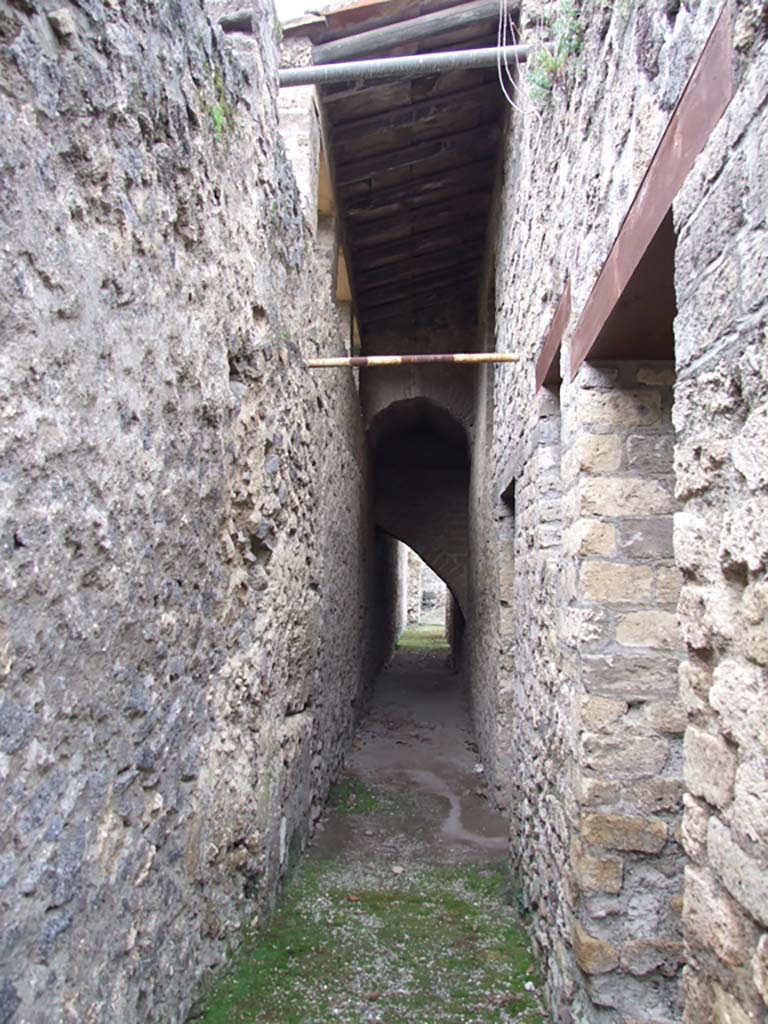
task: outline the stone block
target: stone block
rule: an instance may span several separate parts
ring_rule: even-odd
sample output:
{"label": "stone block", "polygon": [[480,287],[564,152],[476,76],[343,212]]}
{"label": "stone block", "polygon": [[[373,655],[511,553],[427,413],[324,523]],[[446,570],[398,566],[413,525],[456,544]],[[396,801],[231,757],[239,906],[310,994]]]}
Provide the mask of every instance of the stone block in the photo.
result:
{"label": "stone block", "polygon": [[681,640],[676,615],[670,612],[654,610],[627,613],[618,617],[616,628],[616,639],[619,644],[628,647],[644,647],[663,650],[674,650],[681,647]]}
{"label": "stone block", "polygon": [[734,789],[734,798],[730,810],[730,823],[737,837],[768,849],[768,761],[763,747],[759,747],[751,756],[741,762],[737,768]]}
{"label": "stone block", "polygon": [[657,778],[642,780],[631,787],[630,792],[624,794],[624,804],[631,809],[650,814],[668,811],[679,811],[682,805],[683,789],[683,782],[681,778],[673,777],[661,777]]}
{"label": "stone block", "polygon": [[571,934],[574,953],[577,963],[583,972],[591,975],[605,973],[614,970],[619,964],[618,952],[614,946],[589,934],[577,920],[573,925]]}
{"label": "stone block", "polygon": [[601,729],[617,721],[626,713],[628,706],[626,702],[600,697],[586,697],[582,696],[579,701],[580,717],[582,724],[592,729]]}
{"label": "stone block", "polygon": [[620,779],[636,779],[660,773],[666,762],[668,754],[668,742],[661,736],[654,734],[642,734],[629,727],[614,729],[608,733],[586,733],[581,740],[581,763],[599,775]]}
{"label": "stone block", "polygon": [[726,582],[722,581],[708,586],[698,586],[688,583],[683,586],[677,608],[683,640],[695,651],[705,651],[733,641],[735,636],[735,629],[738,618],[738,594]]}
{"label": "stone block", "polygon": [[655,515],[672,513],[677,509],[677,503],[670,487],[659,481],[640,478],[618,477],[597,477],[579,481],[579,502],[581,514],[608,517],[636,517],[646,515]]}
{"label": "stone block", "polygon": [[762,496],[748,499],[735,505],[724,517],[720,538],[719,557],[720,563],[726,570],[735,569],[745,566],[755,574],[768,567],[768,505]]}
{"label": "stone block", "polygon": [[650,386],[671,386],[675,383],[676,375],[673,365],[659,365],[657,366],[645,366],[638,369],[636,377],[638,383]]}
{"label": "stone block", "polygon": [[576,439],[571,449],[573,461],[577,470],[591,474],[602,474],[614,472],[620,469],[623,456],[623,441],[619,435],[611,434],[583,434]]}
{"label": "stone block", "polygon": [[563,534],[563,549],[566,554],[584,557],[592,555],[602,556],[609,556],[614,554],[616,549],[616,531],[613,525],[599,520],[582,518],[573,523]]}
{"label": "stone block", "polygon": [[676,811],[680,808],[683,795],[683,787],[682,780],[671,778],[657,778],[636,780],[629,786],[623,781],[581,776],[577,785],[576,794],[579,802],[584,808],[616,810],[619,806],[623,813],[651,815],[667,811]]}
{"label": "stone block", "polygon": [[643,390],[627,391],[617,389],[609,391],[582,391],[579,400],[579,414],[582,423],[600,426],[618,426],[624,428],[636,426],[648,426],[659,422],[661,418],[661,396],[660,392]]}
{"label": "stone block", "polygon": [[683,943],[675,940],[639,939],[627,942],[622,946],[620,962],[623,969],[640,978],[657,970],[666,977],[674,977],[685,962]]}
{"label": "stone block", "polygon": [[768,401],[751,412],[744,426],[733,442],[731,453],[734,465],[738,471],[744,478],[749,488],[754,491],[768,486]]}
{"label": "stone block", "polygon": [[674,437],[670,435],[652,435],[636,434],[628,437],[626,441],[627,465],[629,469],[644,475],[663,477],[671,475],[674,468]]}
{"label": "stone block", "polygon": [[732,798],[736,766],[735,756],[721,736],[708,733],[694,726],[689,726],[686,731],[684,742],[684,769],[686,785],[690,792],[701,797],[714,806],[721,808],[727,805]]}
{"label": "stone block", "polygon": [[677,566],[684,571],[693,573],[705,570],[717,562],[717,540],[707,519],[687,509],[674,514],[674,549]]}
{"label": "stone block", "polygon": [[660,701],[646,704],[644,710],[644,718],[649,727],[653,728],[662,733],[675,736],[683,735],[687,722],[686,710],[680,701]]}
{"label": "stone block", "polygon": [[559,619],[559,638],[562,643],[576,645],[590,644],[597,641],[610,642],[612,635],[612,626],[609,615],[600,607],[571,607],[562,610]]}
{"label": "stone block", "polygon": [[768,874],[757,861],[750,856],[735,843],[727,826],[713,815],[708,822],[707,850],[713,868],[717,872],[726,888],[738,903],[764,927],[768,927]]}
{"label": "stone block", "polygon": [[679,830],[681,844],[685,852],[693,863],[703,863],[706,858],[706,838],[708,818],[708,813],[687,793],[683,793],[683,800],[685,807]]}
{"label": "stone block", "polygon": [[680,832],[681,836],[681,843],[688,857],[695,863],[699,863],[704,860],[706,852],[707,829],[709,814],[708,810],[687,792],[683,797],[684,809]]}
{"label": "stone block", "polygon": [[747,749],[755,745],[768,746],[768,702],[762,669],[741,659],[730,658],[721,662],[714,670],[708,697],[710,705],[718,712],[725,734]]}
{"label": "stone block", "polygon": [[590,561],[583,563],[581,572],[582,599],[598,602],[615,603],[630,603],[637,604],[650,599],[653,576],[652,568],[604,561]]}
{"label": "stone block", "polygon": [[659,560],[670,559],[674,556],[673,545],[673,518],[669,516],[659,516],[653,517],[646,516],[638,518],[623,519],[618,525],[618,553],[629,559],[650,559]]}
{"label": "stone block", "polygon": [[578,844],[574,850],[572,856],[576,882],[583,892],[599,892],[616,895],[621,891],[623,880],[623,863],[619,858],[599,857],[584,851]]}
{"label": "stone block", "polygon": [[618,379],[619,371],[615,366],[604,366],[587,363],[583,363],[579,371],[577,380],[578,386],[584,389],[604,389],[613,387]]}
{"label": "stone block", "polygon": [[678,673],[680,684],[680,699],[689,714],[706,710],[709,690],[712,682],[712,673],[700,662],[687,660],[680,663]]}
{"label": "stone block", "polygon": [[678,690],[676,658],[660,652],[656,654],[618,653],[587,655],[582,656],[582,679],[586,691],[591,694],[625,700],[651,700],[674,699]]}
{"label": "stone block", "polygon": [[581,821],[580,834],[583,841],[589,845],[628,852],[633,851],[649,853],[659,853],[666,843],[668,832],[666,823],[656,818],[594,813],[583,816]]}
{"label": "stone block", "polygon": [[661,567],[657,569],[656,580],[656,588],[655,592],[657,603],[676,604],[679,598],[682,582],[682,575],[679,569],[672,567]]}
{"label": "stone block", "polygon": [[685,871],[685,884],[683,914],[683,923],[686,940],[694,947],[710,950],[726,965],[735,966],[743,964],[747,957],[746,936],[742,920],[728,899],[720,895],[715,882],[707,868],[688,865]]}

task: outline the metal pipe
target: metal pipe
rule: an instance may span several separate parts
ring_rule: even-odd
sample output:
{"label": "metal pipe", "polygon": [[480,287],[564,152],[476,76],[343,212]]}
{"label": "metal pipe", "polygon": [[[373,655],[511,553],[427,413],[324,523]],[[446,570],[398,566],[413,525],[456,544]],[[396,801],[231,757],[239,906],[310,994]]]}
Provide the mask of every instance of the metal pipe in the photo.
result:
{"label": "metal pipe", "polygon": [[460,364],[515,363],[520,361],[520,355],[516,353],[484,353],[421,354],[331,357],[308,359],[307,364],[309,368],[356,367],[371,367],[429,364]]}
{"label": "metal pipe", "polygon": [[499,60],[510,62],[523,62],[538,49],[553,50],[554,44],[548,43],[539,46],[522,45],[451,51],[417,55],[381,58],[279,69],[279,82],[280,86],[293,86],[385,78],[411,78],[448,70],[495,66]]}

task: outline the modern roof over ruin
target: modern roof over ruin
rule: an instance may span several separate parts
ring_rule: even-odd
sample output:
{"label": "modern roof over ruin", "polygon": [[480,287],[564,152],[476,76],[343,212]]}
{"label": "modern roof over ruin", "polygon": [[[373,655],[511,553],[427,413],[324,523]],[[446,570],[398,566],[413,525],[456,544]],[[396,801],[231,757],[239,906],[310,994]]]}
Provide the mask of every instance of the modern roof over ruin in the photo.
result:
{"label": "modern roof over ruin", "polygon": [[[363,336],[384,326],[420,326],[430,322],[436,311],[450,306],[453,317],[474,318],[505,103],[495,68],[474,68],[435,73],[410,79],[356,81],[319,87],[333,177],[357,313]],[[366,0],[287,24],[284,34],[311,39],[315,64],[496,46],[499,12],[497,0],[448,3],[443,0]]]}

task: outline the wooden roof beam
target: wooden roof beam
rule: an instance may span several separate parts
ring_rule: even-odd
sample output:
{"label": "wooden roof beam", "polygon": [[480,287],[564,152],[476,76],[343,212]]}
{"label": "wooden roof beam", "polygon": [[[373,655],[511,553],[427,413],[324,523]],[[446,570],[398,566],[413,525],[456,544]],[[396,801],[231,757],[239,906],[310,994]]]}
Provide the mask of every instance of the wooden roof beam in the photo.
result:
{"label": "wooden roof beam", "polygon": [[413,295],[420,295],[442,285],[447,287],[454,286],[460,287],[471,281],[478,282],[480,274],[480,260],[465,260],[441,270],[431,270],[408,280],[382,285],[377,288],[371,287],[368,291],[359,293],[360,309],[364,310]]}
{"label": "wooden roof beam", "polygon": [[378,245],[390,243],[428,231],[435,231],[443,228],[460,227],[468,216],[478,216],[488,211],[491,199],[490,189],[484,189],[462,195],[459,199],[454,199],[439,205],[430,206],[423,210],[410,210],[409,216],[400,218],[388,218],[382,221],[376,221],[371,225],[356,225],[352,236],[356,254],[360,254]]}
{"label": "wooden roof beam", "polygon": [[498,0],[472,0],[468,3],[394,23],[315,46],[313,50],[313,59],[319,64],[358,59],[365,55],[385,50],[391,52],[399,47],[469,26],[477,22],[498,16]]}
{"label": "wooden roof beam", "polygon": [[400,316],[406,316],[437,305],[446,306],[459,304],[466,305],[473,303],[477,295],[477,282],[469,282],[465,287],[458,289],[454,286],[447,288],[441,288],[425,293],[409,305],[400,300],[382,305],[363,312],[362,319],[365,325]]}
{"label": "wooden roof beam", "polygon": [[[430,201],[434,193],[448,189],[458,193],[490,183],[495,164],[493,157],[465,164],[455,165],[447,169],[409,178],[406,182],[377,189],[373,192],[367,190],[356,195],[349,190],[338,189],[346,216],[352,221],[357,219],[356,214],[365,214],[396,202],[412,200],[417,203],[423,200]],[[358,183],[356,188],[361,189],[363,183]]]}
{"label": "wooden roof beam", "polygon": [[426,98],[395,109],[334,124],[331,129],[332,136],[334,143],[358,140],[362,133],[392,130],[419,125],[443,114],[472,109],[495,104],[497,107],[501,95],[498,83],[494,81],[463,90]]}
{"label": "wooden roof beam", "polygon": [[[400,259],[381,267],[359,272],[356,278],[357,289],[363,290],[397,281],[414,278],[425,269],[423,260],[407,254]],[[462,262],[481,258],[484,250],[484,240],[468,244],[459,248],[451,246],[444,250],[430,253],[427,271],[434,271],[440,269],[450,269]]]}
{"label": "wooden roof beam", "polygon": [[495,121],[470,130],[441,137],[437,139],[411,145],[376,156],[345,164],[338,164],[336,171],[336,184],[341,186],[368,179],[375,174],[412,166],[433,159],[457,153],[465,154],[473,152],[477,149],[486,151],[483,155],[495,145],[500,133],[499,125]]}
{"label": "wooden roof beam", "polygon": [[379,246],[361,253],[356,251],[354,255],[355,266],[363,270],[384,266],[389,262],[397,262],[401,257],[411,255],[415,257],[425,256],[432,252],[441,250],[450,246],[460,246],[482,240],[485,236],[485,225],[483,222],[479,228],[469,229],[464,225],[459,225],[438,231],[429,231],[405,237],[394,242]]}

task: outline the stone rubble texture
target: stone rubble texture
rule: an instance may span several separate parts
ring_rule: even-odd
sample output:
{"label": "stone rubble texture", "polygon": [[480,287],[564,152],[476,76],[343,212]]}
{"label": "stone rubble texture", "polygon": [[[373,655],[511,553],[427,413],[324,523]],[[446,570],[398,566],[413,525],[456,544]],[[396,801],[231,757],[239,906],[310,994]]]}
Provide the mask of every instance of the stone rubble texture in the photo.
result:
{"label": "stone rubble texture", "polygon": [[52,12],[36,0],[0,4],[0,323],[3,563],[0,572],[0,1021],[184,1021],[200,974],[221,961],[245,921],[267,914],[291,858],[300,849],[344,756],[363,690],[391,636],[364,651],[366,613],[376,607],[383,622],[394,602],[375,582],[387,579],[392,542],[372,536],[363,427],[351,374],[311,377],[302,360],[313,353],[345,350],[346,325],[333,304],[331,274],[299,197],[277,128],[275,15],[270,5],[256,9],[257,32],[237,57],[198,3],[87,2]]}
{"label": "stone rubble texture", "polygon": [[[2,568],[0,572],[0,1023],[183,1021],[203,975],[222,961],[244,922],[267,918],[289,863],[304,844],[345,754],[368,682],[387,658],[408,613],[404,541],[448,582],[452,656],[465,678],[488,788],[510,819],[510,850],[545,971],[554,1024],[757,1024],[768,1019],[768,250],[768,59],[764,3],[731,0],[735,95],[676,198],[674,359],[586,364],[569,380],[572,334],[598,274],[723,2],[582,3],[577,9],[583,50],[556,75],[548,104],[522,88],[508,116],[477,327],[453,322],[450,309],[408,336],[381,328],[366,337],[367,353],[485,348],[521,352],[519,367],[399,367],[385,373],[308,373],[306,357],[347,351],[350,308],[334,301],[339,236],[332,216],[317,216],[321,120],[311,88],[276,96],[277,38],[271,5],[254,8],[254,34],[225,37],[208,19],[241,12],[237,2],[97,0],[48,9],[38,0],[0,0],[0,240]],[[533,370],[567,279],[574,303],[560,354],[563,384],[535,391]],[[521,27],[531,37],[555,18],[559,0],[522,0]],[[414,423],[421,431],[423,466],[405,463]],[[285,62],[308,63],[309,45],[292,39]]]}
{"label": "stone rubble texture", "polygon": [[[492,765],[496,792],[511,816],[511,851],[547,970],[554,1019],[561,1024],[685,1021],[694,1024],[765,1020],[766,830],[766,587],[768,520],[766,481],[768,362],[766,245],[766,25],[760,3],[732,3],[735,96],[675,201],[675,361],[585,364],[570,382],[570,344],[580,313],[722,3],[613,5],[587,0],[577,8],[584,33],[581,53],[555,78],[550,102],[542,105],[524,88],[508,117],[503,184],[497,196],[491,277],[496,297],[490,347],[522,353],[524,371],[503,366],[479,379],[477,422],[492,421],[474,447],[468,640],[481,752]],[[533,369],[568,277],[574,305],[560,354],[563,384],[535,392]],[[557,14],[557,3],[522,3],[522,30],[534,32]]]}

